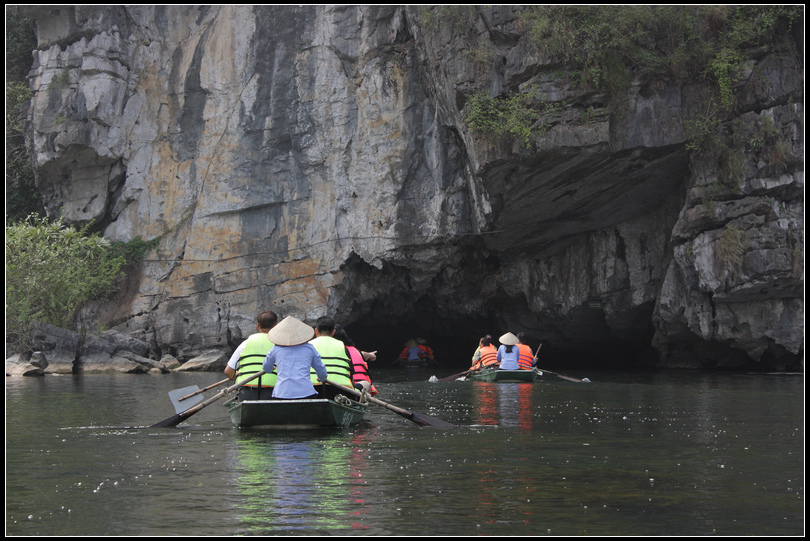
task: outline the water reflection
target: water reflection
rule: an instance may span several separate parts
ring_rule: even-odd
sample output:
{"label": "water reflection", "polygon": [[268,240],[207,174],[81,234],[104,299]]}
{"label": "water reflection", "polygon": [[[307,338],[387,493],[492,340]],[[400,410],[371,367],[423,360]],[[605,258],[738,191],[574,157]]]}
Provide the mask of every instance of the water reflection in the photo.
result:
{"label": "water reflection", "polygon": [[363,478],[365,467],[364,455],[361,444],[364,437],[361,432],[329,431],[315,430],[311,432],[287,434],[276,431],[260,432],[239,432],[230,461],[236,474],[234,480],[241,497],[239,517],[244,527],[244,533],[269,535],[331,533],[337,530],[363,530],[362,515],[366,513],[365,505],[366,491]]}
{"label": "water reflection", "polygon": [[498,426],[506,428],[516,427],[525,432],[530,432],[533,427],[534,410],[533,403],[534,385],[525,383],[500,383],[472,382],[473,391],[472,395],[474,408],[475,423],[481,425]]}
{"label": "water reflection", "polygon": [[585,385],[555,380],[527,384],[447,383],[378,378],[385,401],[455,423],[455,430],[425,429],[381,407],[369,408],[368,421],[356,429],[328,431],[248,431],[233,429],[221,404],[207,408],[176,429],[138,429],[174,413],[167,392],[191,384],[209,384],[198,374],[158,377],[6,378],[6,535],[322,535],[326,534],[403,535],[795,535],[803,533],[804,379],[684,374],[586,374],[593,383]]}

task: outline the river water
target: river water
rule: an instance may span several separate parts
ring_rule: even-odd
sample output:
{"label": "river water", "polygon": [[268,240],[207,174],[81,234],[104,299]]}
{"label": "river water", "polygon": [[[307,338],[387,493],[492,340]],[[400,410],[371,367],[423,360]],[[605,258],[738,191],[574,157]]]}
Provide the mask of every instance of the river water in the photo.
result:
{"label": "river water", "polygon": [[457,424],[450,430],[422,427],[382,407],[371,405],[362,424],[352,429],[300,431],[241,431],[232,427],[222,401],[210,405],[176,428],[145,428],[176,413],[167,392],[191,385],[206,386],[222,378],[218,373],[181,373],[162,376],[100,375],[6,378],[6,535],[731,535],[804,535],[804,378],[800,376],[681,372],[582,372],[565,374],[592,380],[577,384],[549,375],[533,384],[456,382],[430,383],[429,376],[445,377],[448,370],[373,370],[384,402]]}

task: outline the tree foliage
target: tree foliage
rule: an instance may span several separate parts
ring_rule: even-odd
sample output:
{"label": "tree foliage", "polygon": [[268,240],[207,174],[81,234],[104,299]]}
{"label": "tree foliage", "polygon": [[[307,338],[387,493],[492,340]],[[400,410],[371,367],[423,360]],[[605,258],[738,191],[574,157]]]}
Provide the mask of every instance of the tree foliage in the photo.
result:
{"label": "tree foliage", "polygon": [[22,220],[31,213],[43,211],[40,195],[35,186],[33,169],[26,147],[20,115],[22,107],[31,96],[26,77],[32,66],[32,52],[36,47],[36,37],[27,20],[19,15],[16,6],[6,6],[6,224]]}
{"label": "tree foliage", "polygon": [[61,219],[51,222],[34,214],[26,220],[6,227],[6,342],[20,350],[27,348],[29,340],[29,324],[36,321],[72,329],[75,311],[86,301],[103,299],[111,294],[127,260],[123,253],[97,234],[87,235],[87,227],[81,230],[63,224]]}

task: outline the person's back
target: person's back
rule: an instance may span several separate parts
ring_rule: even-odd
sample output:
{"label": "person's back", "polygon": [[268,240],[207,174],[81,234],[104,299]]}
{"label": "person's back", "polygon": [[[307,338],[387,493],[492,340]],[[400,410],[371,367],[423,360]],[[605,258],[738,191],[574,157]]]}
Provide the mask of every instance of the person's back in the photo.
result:
{"label": "person's back", "polygon": [[[250,336],[239,345],[230,358],[224,371],[225,375],[237,383],[244,381],[261,370],[265,356],[274,346],[273,342],[268,339],[267,334],[277,323],[277,315],[270,311],[263,311],[257,317],[257,332]],[[254,379],[243,385],[239,392],[239,398],[243,400],[256,400],[271,397],[273,388],[277,381],[277,373],[275,371]]]}
{"label": "person's back", "polygon": [[497,356],[497,350],[492,343],[492,337],[488,335],[480,340],[478,349],[473,356],[473,363],[470,369],[478,369],[493,365],[498,363]]}
{"label": "person's back", "polygon": [[296,399],[317,397],[318,395],[310,379],[310,369],[317,374],[318,381],[325,381],[327,377],[327,370],[317,351],[308,341],[314,333],[311,327],[292,317],[288,317],[268,333],[269,338],[277,344],[267,353],[263,365],[263,369],[268,372],[278,366],[278,380],[273,392],[273,398],[280,399]]}
{"label": "person's back", "polygon": [[516,347],[519,341],[517,337],[512,332],[507,332],[498,339],[501,344],[497,352],[497,359],[499,363],[499,369],[504,370],[517,370],[519,367],[518,361],[519,349]]}
{"label": "person's back", "polygon": [[[238,372],[234,382],[240,383],[252,375],[262,370],[262,366],[265,356],[275,346],[268,338],[266,333],[260,332],[252,335],[246,340],[237,365]],[[245,384],[244,387],[261,387],[270,388],[274,387],[277,381],[277,374],[265,374]]]}
{"label": "person's back", "polygon": [[[330,318],[320,318],[316,327],[317,336],[310,341],[320,355],[323,362],[326,366],[330,381],[334,383],[348,387],[353,387],[352,375],[353,371],[350,355],[343,343],[332,336],[335,331],[335,324]],[[323,396],[332,397],[340,392],[321,385],[320,390]],[[320,385],[313,371],[311,378],[314,385]]]}
{"label": "person's back", "polygon": [[519,369],[527,370],[531,370],[534,358],[530,346],[520,343],[517,345],[519,353],[518,360]]}
{"label": "person's back", "polygon": [[518,361],[519,351],[516,345],[501,345],[497,353],[497,358],[499,362],[499,369],[504,370],[518,370],[519,366]]}

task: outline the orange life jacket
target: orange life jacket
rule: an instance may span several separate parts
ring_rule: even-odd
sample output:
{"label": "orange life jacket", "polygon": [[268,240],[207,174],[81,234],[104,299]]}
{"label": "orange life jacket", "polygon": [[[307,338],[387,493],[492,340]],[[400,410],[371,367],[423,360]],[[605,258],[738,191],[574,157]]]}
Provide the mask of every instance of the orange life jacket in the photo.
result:
{"label": "orange life jacket", "polygon": [[484,347],[479,348],[480,354],[480,361],[474,362],[472,368],[476,368],[483,367],[495,364],[498,364],[497,355],[497,350],[494,345],[482,346]]}
{"label": "orange life jacket", "polygon": [[524,344],[518,344],[517,346],[519,351],[518,364],[520,369],[531,370],[534,358],[531,349],[528,345]]}

